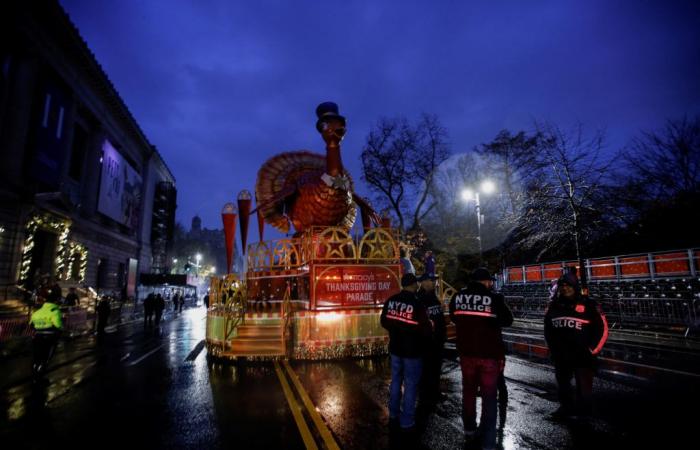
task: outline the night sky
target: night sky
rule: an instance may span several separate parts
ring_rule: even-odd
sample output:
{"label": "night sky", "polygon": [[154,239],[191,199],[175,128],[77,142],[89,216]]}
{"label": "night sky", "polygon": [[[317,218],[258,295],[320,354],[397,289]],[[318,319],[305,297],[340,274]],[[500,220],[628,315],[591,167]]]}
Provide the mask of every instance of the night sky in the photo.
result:
{"label": "night sky", "polygon": [[334,100],[348,120],[348,134],[343,143],[343,160],[364,196],[369,192],[361,183],[359,155],[370,126],[381,116],[403,115],[414,120],[421,112],[436,113],[449,131],[454,154],[491,140],[501,128],[531,130],[535,120],[549,120],[566,127],[580,121],[586,129],[606,128],[610,151],[625,145],[637,132],[661,127],[667,119],[700,114],[700,1],[578,1],[359,1],[329,2],[306,1],[60,0],[146,134],[163,155],[178,181],[178,218],[188,229],[192,215],[199,214],[206,228],[221,228],[220,208],[243,188],[253,192],[257,170],[266,159],[282,151],[305,149],[323,153],[324,144],[314,127],[316,104]]}

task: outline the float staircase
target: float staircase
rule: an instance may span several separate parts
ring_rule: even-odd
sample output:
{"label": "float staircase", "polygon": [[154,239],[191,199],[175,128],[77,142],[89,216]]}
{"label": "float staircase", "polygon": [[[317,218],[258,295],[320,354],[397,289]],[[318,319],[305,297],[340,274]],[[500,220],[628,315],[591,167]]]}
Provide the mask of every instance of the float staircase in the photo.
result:
{"label": "float staircase", "polygon": [[278,357],[285,356],[286,352],[283,331],[283,325],[281,319],[274,321],[267,321],[263,324],[257,324],[246,322],[246,324],[238,326],[237,331],[237,336],[230,341],[231,346],[226,353],[231,356],[240,357]]}

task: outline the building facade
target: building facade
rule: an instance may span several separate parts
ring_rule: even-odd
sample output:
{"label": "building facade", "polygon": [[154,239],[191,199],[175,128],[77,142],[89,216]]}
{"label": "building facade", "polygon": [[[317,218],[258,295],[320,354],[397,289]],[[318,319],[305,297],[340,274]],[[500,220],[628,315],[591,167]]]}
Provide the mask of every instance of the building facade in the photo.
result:
{"label": "building facade", "polygon": [[49,276],[65,284],[80,284],[101,290],[133,295],[139,272],[165,272],[172,239],[176,201],[175,179],[159,152],[148,140],[74,25],[57,1],[11,1],[0,6],[0,163],[0,301],[35,287],[41,277]]}

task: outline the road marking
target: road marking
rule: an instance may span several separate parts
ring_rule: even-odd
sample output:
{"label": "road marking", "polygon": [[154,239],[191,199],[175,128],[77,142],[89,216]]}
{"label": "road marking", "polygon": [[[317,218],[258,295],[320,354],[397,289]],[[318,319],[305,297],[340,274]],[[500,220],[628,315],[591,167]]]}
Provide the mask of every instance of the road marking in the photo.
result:
{"label": "road marking", "polygon": [[286,360],[282,362],[286,370],[305,406],[325,444],[327,449],[332,450],[339,450],[340,448],[332,436],[331,432],[323,421],[320,415],[316,409],[307,393],[304,389],[298,377]]}
{"label": "road marking", "polygon": [[139,358],[137,360],[130,362],[125,365],[129,366],[133,366],[139,363],[148,357],[155,353],[162,348],[162,344],[157,347]]}
{"label": "road marking", "polygon": [[275,370],[283,389],[283,391],[292,412],[295,421],[300,432],[305,445],[307,449],[318,450],[318,448],[306,423],[303,417],[301,407],[294,397],[291,389],[280,367],[279,363],[275,360],[274,364]]}
{"label": "road marking", "polygon": [[205,346],[205,342],[204,340],[200,340],[193,349],[190,353],[185,360],[186,362],[189,361],[194,361],[200,353],[204,347]]}

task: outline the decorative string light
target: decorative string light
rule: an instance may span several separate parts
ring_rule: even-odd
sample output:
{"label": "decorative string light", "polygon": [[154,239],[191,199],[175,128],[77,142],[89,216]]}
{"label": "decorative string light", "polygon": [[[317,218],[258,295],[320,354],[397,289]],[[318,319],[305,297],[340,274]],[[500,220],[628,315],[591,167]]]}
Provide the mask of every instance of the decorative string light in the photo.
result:
{"label": "decorative string light", "polygon": [[44,214],[35,214],[28,222],[25,227],[25,234],[26,236],[22,250],[22,256],[20,274],[20,279],[23,285],[28,281],[30,275],[29,272],[31,265],[31,254],[35,244],[35,237],[37,230],[41,229],[57,233],[59,237],[56,260],[56,275],[61,278],[64,266],[65,251],[67,247],[67,242],[71,221]]}
{"label": "decorative string light", "polygon": [[76,242],[71,242],[68,244],[67,259],[68,263],[65,275],[65,279],[68,280],[71,278],[73,271],[73,267],[75,263],[75,257],[76,253],[79,257],[79,269],[78,282],[82,282],[85,280],[87,268],[88,252],[85,246]]}

